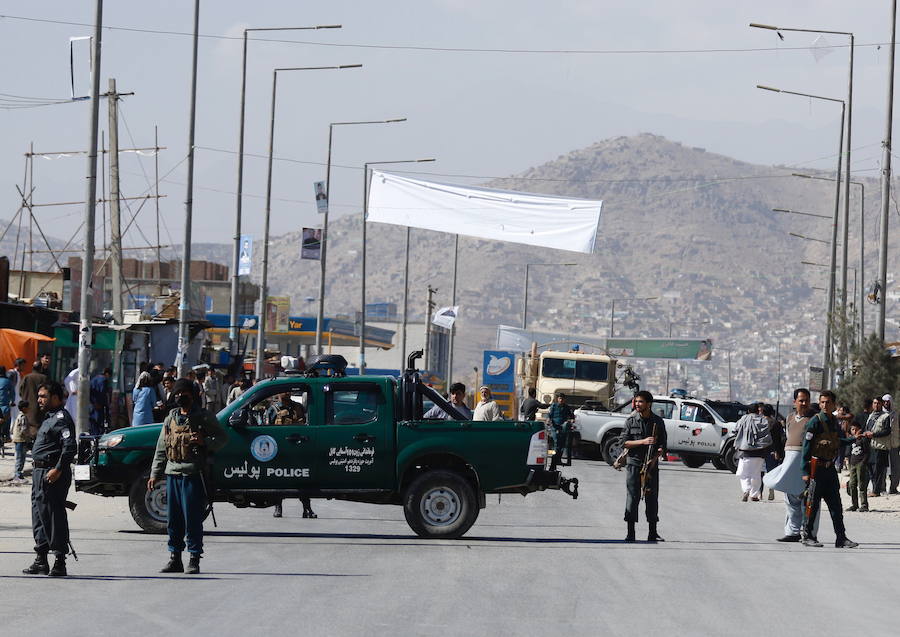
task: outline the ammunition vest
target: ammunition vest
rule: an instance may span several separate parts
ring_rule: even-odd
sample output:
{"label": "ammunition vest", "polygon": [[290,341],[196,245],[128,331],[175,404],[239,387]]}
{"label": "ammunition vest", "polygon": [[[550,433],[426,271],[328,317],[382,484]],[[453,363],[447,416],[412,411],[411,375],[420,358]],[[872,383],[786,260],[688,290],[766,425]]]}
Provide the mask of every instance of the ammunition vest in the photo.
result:
{"label": "ammunition vest", "polygon": [[183,424],[179,424],[177,414],[167,419],[165,425],[165,444],[167,460],[175,462],[193,462],[198,460],[198,446],[191,442],[191,437],[194,432],[191,427],[188,419]]}
{"label": "ammunition vest", "polygon": [[834,460],[837,456],[840,446],[839,433],[829,420],[820,418],[824,431],[815,435],[812,441],[812,456],[826,460]]}

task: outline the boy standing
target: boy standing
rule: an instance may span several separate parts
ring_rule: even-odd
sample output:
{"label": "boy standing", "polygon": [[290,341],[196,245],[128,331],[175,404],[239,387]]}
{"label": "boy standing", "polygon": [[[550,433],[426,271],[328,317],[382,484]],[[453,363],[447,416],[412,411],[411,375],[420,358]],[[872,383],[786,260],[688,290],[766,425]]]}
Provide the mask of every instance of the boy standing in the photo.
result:
{"label": "boy standing", "polygon": [[849,458],[850,478],[848,487],[852,500],[852,505],[845,510],[849,511],[859,511],[864,512],[868,511],[867,490],[869,478],[868,465],[871,441],[863,435],[862,425],[854,421],[850,426],[851,437],[855,439],[850,445]]}

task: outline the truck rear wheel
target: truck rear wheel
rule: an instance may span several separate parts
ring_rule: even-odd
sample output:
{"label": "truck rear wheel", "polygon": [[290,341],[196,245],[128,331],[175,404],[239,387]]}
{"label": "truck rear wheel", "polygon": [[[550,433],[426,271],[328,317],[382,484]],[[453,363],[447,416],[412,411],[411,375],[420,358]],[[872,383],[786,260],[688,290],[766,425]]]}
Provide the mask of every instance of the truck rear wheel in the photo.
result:
{"label": "truck rear wheel", "polygon": [[419,536],[429,538],[455,539],[465,534],[474,523],[479,513],[478,501],[471,484],[455,472],[443,470],[427,471],[415,479],[406,491],[404,498],[404,515],[411,529]]}
{"label": "truck rear wheel", "polygon": [[691,455],[682,455],[682,460],[683,464],[689,468],[693,468],[694,469],[699,468],[706,464],[708,459],[706,457]]}
{"label": "truck rear wheel", "polygon": [[146,532],[158,534],[164,534],[167,530],[167,504],[166,483],[164,479],[158,480],[152,491],[147,491],[147,482],[149,478],[149,471],[142,474],[131,486],[129,493],[129,510],[136,523]]}
{"label": "truck rear wheel", "polygon": [[737,473],[738,458],[736,456],[736,451],[733,444],[729,443],[725,447],[720,457],[725,468],[732,473]]}
{"label": "truck rear wheel", "polygon": [[619,439],[620,435],[620,431],[612,431],[604,439],[601,445],[601,453],[604,460],[611,466],[612,466],[616,458],[621,454],[624,449],[621,444]]}

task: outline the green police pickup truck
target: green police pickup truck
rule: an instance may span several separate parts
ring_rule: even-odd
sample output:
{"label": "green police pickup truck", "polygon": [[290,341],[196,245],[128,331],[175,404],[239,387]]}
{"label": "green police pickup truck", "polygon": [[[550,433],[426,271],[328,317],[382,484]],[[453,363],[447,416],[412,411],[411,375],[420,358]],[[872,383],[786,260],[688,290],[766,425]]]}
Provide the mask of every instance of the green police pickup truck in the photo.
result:
{"label": "green police pickup truck", "polygon": [[[229,442],[210,461],[208,487],[215,502],[229,502],[238,507],[270,507],[284,499],[302,496],[403,506],[407,523],[418,536],[434,538],[459,538],[473,525],[489,493],[527,493],[558,488],[577,498],[577,479],[566,479],[552,467],[545,424],[537,422],[477,422],[465,420],[446,400],[422,382],[413,367],[416,353],[410,355],[409,368],[399,380],[388,376],[344,376],[344,358],[330,355],[313,361],[304,374],[287,375],[258,383],[216,415],[229,434]],[[164,532],[166,525],[166,497],[164,481],[148,492],[146,487],[151,461],[161,424],[115,430],[98,438],[83,437],[75,472],[76,490],[104,496],[127,496],[134,521],[148,532]],[[423,402],[432,401],[457,420],[423,420]]]}

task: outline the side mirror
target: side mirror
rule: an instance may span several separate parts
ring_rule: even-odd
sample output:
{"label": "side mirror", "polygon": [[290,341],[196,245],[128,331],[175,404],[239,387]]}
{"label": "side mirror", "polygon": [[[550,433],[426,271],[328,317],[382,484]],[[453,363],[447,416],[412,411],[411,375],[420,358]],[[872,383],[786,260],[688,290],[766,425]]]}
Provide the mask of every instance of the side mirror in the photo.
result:
{"label": "side mirror", "polygon": [[231,427],[240,429],[248,427],[249,422],[249,414],[248,410],[245,406],[244,408],[240,408],[231,413],[229,417],[228,422]]}

